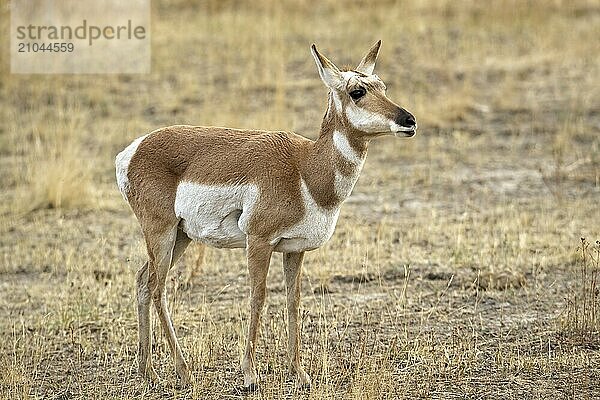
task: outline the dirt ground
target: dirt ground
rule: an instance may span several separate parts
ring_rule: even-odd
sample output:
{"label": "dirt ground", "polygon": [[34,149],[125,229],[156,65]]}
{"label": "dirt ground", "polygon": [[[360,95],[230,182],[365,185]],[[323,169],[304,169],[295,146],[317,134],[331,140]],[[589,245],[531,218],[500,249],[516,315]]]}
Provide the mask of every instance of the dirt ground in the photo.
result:
{"label": "dirt ground", "polygon": [[[208,2],[197,5],[186,0],[153,1],[153,72],[147,75],[75,76],[13,75],[3,57],[0,76],[0,396],[7,398],[279,398],[600,399],[600,308],[596,286],[600,233],[600,9],[599,1],[403,2],[353,2],[343,8],[338,2],[258,2],[253,6],[231,2]],[[314,383],[309,391],[297,387],[286,366],[285,288],[279,254],[272,261],[257,355],[261,387],[257,393],[243,394],[240,367],[249,313],[245,252],[210,249],[201,263],[194,245],[171,273],[169,299],[175,326],[196,383],[190,388],[178,387],[168,347],[154,315],[153,363],[163,381],[149,386],[136,375],[137,323],[134,278],[145,257],[139,226],[117,189],[114,177],[113,156],[133,139],[154,128],[175,123],[292,130],[315,139],[327,99],[308,48],[313,41],[334,62],[353,65],[379,37],[383,42],[376,73],[388,84],[388,97],[415,113],[420,129],[413,139],[382,138],[373,142],[359,183],[343,208],[335,234],[327,245],[306,255],[302,290],[303,362]],[[8,10],[2,6],[2,33],[8,30]]]}

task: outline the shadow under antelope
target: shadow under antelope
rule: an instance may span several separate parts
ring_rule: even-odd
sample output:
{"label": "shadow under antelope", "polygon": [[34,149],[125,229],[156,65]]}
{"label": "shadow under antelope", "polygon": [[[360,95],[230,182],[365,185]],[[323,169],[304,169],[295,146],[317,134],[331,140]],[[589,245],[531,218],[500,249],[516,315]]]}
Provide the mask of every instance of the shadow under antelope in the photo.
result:
{"label": "shadow under antelope", "polygon": [[350,194],[362,170],[370,139],[385,135],[413,137],[418,126],[413,115],[387,98],[385,83],[373,72],[381,41],[377,41],[354,70],[341,71],[312,45],[311,50],[320,76],[329,90],[328,108],[322,122],[318,139],[313,141],[293,133],[179,125],[162,128],[136,139],[116,157],[116,173],[119,189],[140,223],[147,249],[148,261],[136,272],[139,331],[138,361],[140,374],[149,379],[159,379],[151,364],[150,303],[154,304],[174,358],[176,371],[183,383],[191,383],[190,372],[177,339],[167,305],[165,286],[167,274],[192,240],[219,248],[246,248],[251,290],[251,315],[245,353],[241,367],[247,390],[257,389],[258,379],[254,358],[259,321],[266,294],[266,280],[272,252],[282,252],[287,292],[288,324],[288,351],[290,367],[302,385],[310,385],[310,377],[302,367],[300,354],[299,309],[302,265],[304,253],[322,246],[333,234],[342,203]]}

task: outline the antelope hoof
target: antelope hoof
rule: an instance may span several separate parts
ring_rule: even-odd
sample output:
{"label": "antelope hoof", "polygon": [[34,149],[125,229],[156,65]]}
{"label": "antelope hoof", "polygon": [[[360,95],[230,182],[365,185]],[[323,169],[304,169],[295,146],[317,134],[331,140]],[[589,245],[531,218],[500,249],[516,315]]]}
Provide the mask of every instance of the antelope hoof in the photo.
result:
{"label": "antelope hoof", "polygon": [[242,368],[243,373],[244,377],[244,392],[250,392],[258,390],[258,377],[254,368],[245,363]]}
{"label": "antelope hoof", "polygon": [[311,387],[311,379],[309,375],[305,372],[302,370],[298,372],[298,383],[301,389],[305,390],[309,390]]}
{"label": "antelope hoof", "polygon": [[183,386],[188,386],[192,384],[191,373],[190,375],[188,364],[184,361],[180,362],[176,362],[176,373],[178,377],[179,383]]}
{"label": "antelope hoof", "polygon": [[251,393],[256,392],[259,388],[258,384],[256,383],[251,383],[248,385],[244,385],[243,390],[246,393]]}

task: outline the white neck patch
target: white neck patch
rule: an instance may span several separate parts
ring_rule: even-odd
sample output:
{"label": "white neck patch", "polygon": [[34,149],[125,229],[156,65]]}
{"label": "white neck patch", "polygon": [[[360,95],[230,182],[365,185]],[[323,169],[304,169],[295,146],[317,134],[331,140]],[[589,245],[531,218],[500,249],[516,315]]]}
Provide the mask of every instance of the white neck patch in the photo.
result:
{"label": "white neck patch", "polygon": [[342,175],[339,171],[335,171],[335,182],[334,182],[336,194],[342,201],[349,197],[353,189],[357,182],[361,172],[361,168],[357,168],[353,174],[349,176]]}
{"label": "white neck patch", "polygon": [[333,131],[333,142],[335,147],[340,154],[350,162],[355,165],[361,167],[364,162],[365,157],[357,153],[351,146],[345,134],[337,130]]}

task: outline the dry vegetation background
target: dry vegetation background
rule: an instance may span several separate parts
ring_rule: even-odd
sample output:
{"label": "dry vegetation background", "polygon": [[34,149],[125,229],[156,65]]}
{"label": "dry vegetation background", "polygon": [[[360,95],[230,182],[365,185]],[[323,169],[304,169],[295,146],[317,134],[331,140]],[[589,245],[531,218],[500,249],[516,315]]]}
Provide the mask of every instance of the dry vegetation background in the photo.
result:
{"label": "dry vegetation background", "polygon": [[376,39],[384,40],[377,71],[388,85],[388,96],[415,113],[421,129],[412,140],[382,139],[372,144],[365,170],[342,214],[335,235],[326,246],[307,255],[303,290],[304,362],[315,383],[310,391],[300,391],[287,373],[285,359],[284,286],[279,255],[273,258],[258,355],[262,389],[249,398],[554,398],[600,398],[600,349],[597,278],[600,226],[600,2],[596,1],[454,1],[434,0],[393,2],[281,1],[234,2],[226,1],[154,0],[152,19],[153,63],[150,75],[10,75],[7,57],[9,11],[5,0],[1,2],[2,59],[0,66],[0,395],[6,398],[238,398],[242,378],[239,369],[248,317],[248,289],[243,251],[211,250],[196,277],[194,248],[172,275],[170,297],[176,328],[197,380],[192,390],[177,389],[171,358],[159,327],[155,326],[155,365],[165,381],[163,387],[148,387],[135,376],[137,328],[133,275],[145,258],[138,225],[115,186],[113,156],[134,138],[158,127],[175,123],[292,130],[314,139],[326,106],[326,93],[309,52],[311,42],[338,64],[355,64]]}

